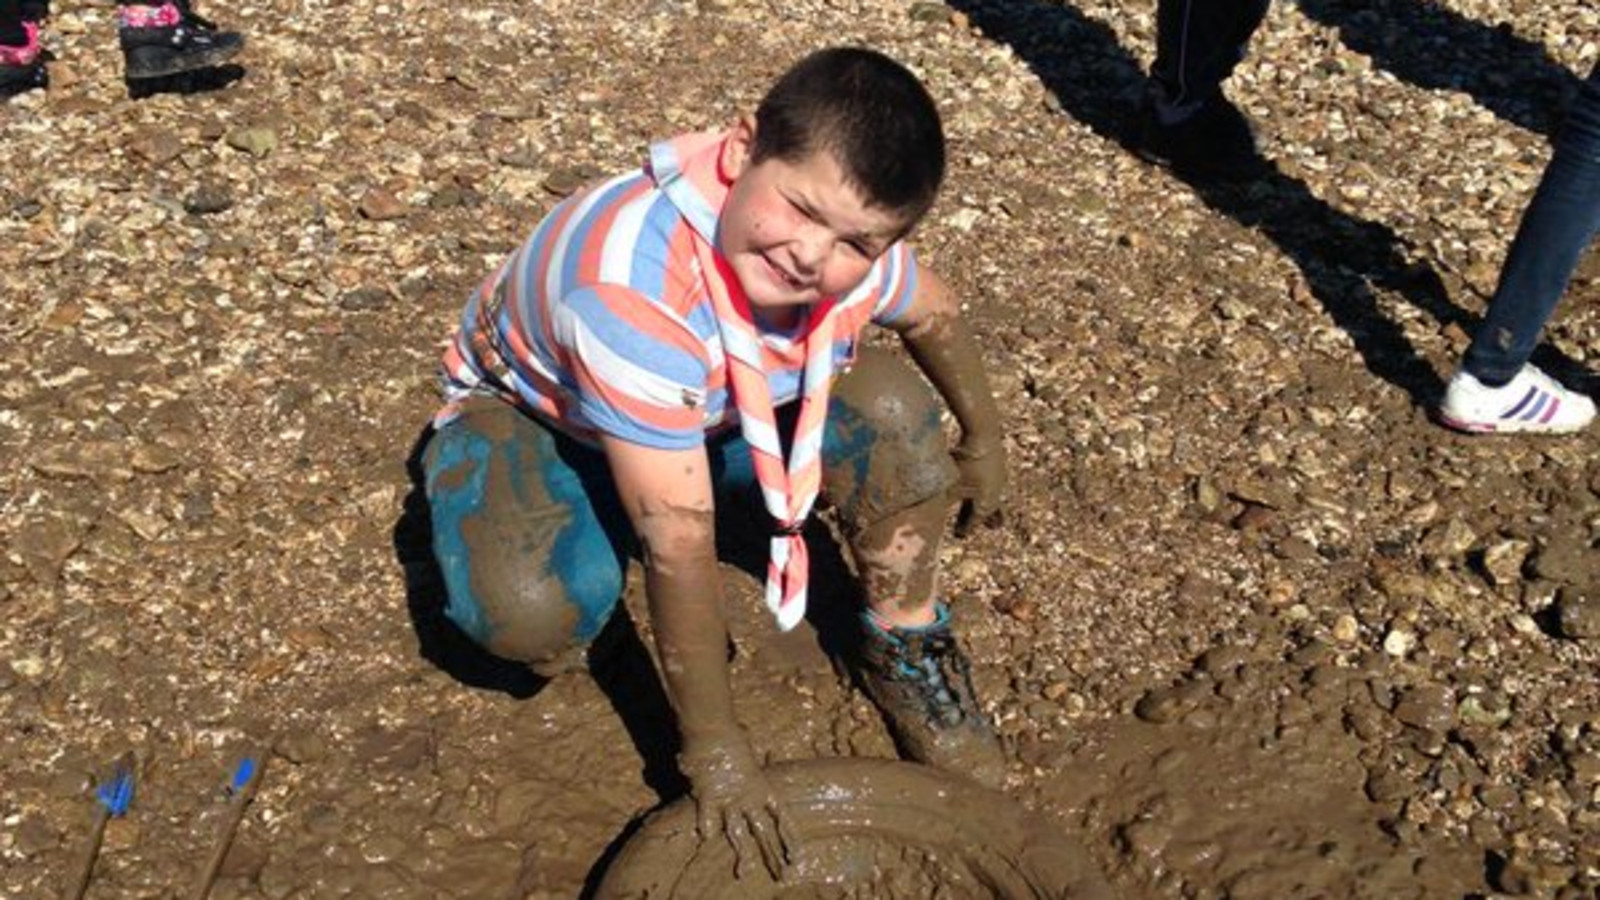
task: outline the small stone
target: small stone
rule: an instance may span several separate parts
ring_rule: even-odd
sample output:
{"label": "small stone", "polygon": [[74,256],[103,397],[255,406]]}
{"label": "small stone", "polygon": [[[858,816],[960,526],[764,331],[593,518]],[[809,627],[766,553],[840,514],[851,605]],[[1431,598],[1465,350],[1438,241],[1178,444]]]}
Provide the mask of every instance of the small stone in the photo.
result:
{"label": "small stone", "polygon": [[37,656],[29,656],[11,660],[9,666],[14,673],[25,678],[36,678],[43,674],[46,668],[45,660]]}
{"label": "small stone", "polygon": [[1032,601],[1025,598],[1011,604],[1006,608],[1005,612],[1018,622],[1030,622],[1037,617],[1037,605]]}
{"label": "small stone", "polygon": [[1404,724],[1433,732],[1447,732],[1453,723],[1456,706],[1453,693],[1447,686],[1430,684],[1407,689],[1401,696],[1394,710],[1395,717]]}
{"label": "small stone", "polygon": [[1571,639],[1584,640],[1600,638],[1600,603],[1593,599],[1571,588],[1564,588],[1558,597],[1557,604],[1559,626],[1562,635]]}
{"label": "small stone", "polygon": [[338,304],[340,308],[349,311],[370,311],[380,309],[388,305],[392,299],[390,292],[383,288],[372,286],[363,286],[347,292],[340,297]]}
{"label": "small stone", "polygon": [[278,149],[279,140],[275,131],[270,128],[257,126],[234,129],[226,135],[226,142],[228,146],[246,153],[257,159],[264,158]]}
{"label": "small stone", "polygon": [[1525,612],[1515,612],[1508,617],[1508,621],[1513,630],[1524,636],[1531,637],[1541,634],[1541,630],[1536,620]]}
{"label": "small stone", "polygon": [[108,441],[84,441],[42,449],[29,459],[29,464],[37,471],[47,476],[70,478],[96,478],[125,483],[133,477],[133,473],[126,463],[125,452],[119,443]]}
{"label": "small stone", "polygon": [[1571,535],[1561,534],[1551,539],[1550,543],[1539,551],[1533,560],[1533,571],[1538,577],[1562,583],[1581,583],[1587,575],[1591,550],[1586,540]]}
{"label": "small stone", "polygon": [[166,531],[169,524],[166,519],[157,514],[133,508],[118,511],[117,517],[141,538],[146,541],[157,541]]}
{"label": "small stone", "polygon": [[1484,556],[1484,567],[1495,585],[1505,585],[1517,583],[1522,579],[1522,570],[1531,549],[1531,544],[1524,540],[1511,539],[1497,542],[1485,549]]}
{"label": "small stone", "polygon": [[549,193],[556,196],[566,196],[573,193],[597,176],[598,171],[594,166],[581,165],[560,168],[553,171],[544,179],[541,186]]}
{"label": "small stone", "polygon": [[163,129],[144,133],[134,138],[128,147],[134,154],[151,163],[158,165],[163,165],[178,157],[184,149],[182,141],[171,131]]}
{"label": "small stone", "polygon": [[135,471],[148,474],[155,474],[169,471],[179,465],[181,458],[177,452],[171,448],[160,444],[144,444],[136,448],[132,453],[130,462]]}
{"label": "small stone", "polygon": [[19,533],[13,536],[10,550],[17,555],[36,582],[47,584],[53,583],[59,578],[62,565],[81,547],[84,531],[83,526],[70,519],[53,517],[24,524]]}
{"label": "small stone", "polygon": [[1233,527],[1242,531],[1259,531],[1267,528],[1276,520],[1277,515],[1271,508],[1253,503],[1247,503],[1244,508],[1234,519],[1232,523]]}
{"label": "small stone", "polygon": [[1600,784],[1600,752],[1572,753],[1566,757],[1566,762],[1572,774],[1573,780],[1577,784],[1584,787]]}
{"label": "small stone", "polygon": [[1297,536],[1291,536],[1279,542],[1274,546],[1275,553],[1282,559],[1301,562],[1319,559],[1316,549],[1309,541]]}
{"label": "small stone", "polygon": [[208,215],[222,212],[232,207],[234,201],[231,191],[227,185],[217,182],[204,182],[183,201],[185,211],[195,215]]}
{"label": "small stone", "polygon": [[409,207],[390,192],[380,187],[373,187],[366,191],[359,203],[359,212],[368,219],[375,221],[388,221],[403,218],[409,213]]}
{"label": "small stone", "polygon": [[1408,631],[1396,628],[1390,631],[1385,637],[1382,645],[1385,653],[1391,657],[1402,658],[1408,656],[1417,641],[1415,635]]}
{"label": "small stone", "polygon": [[1335,621],[1331,630],[1332,637],[1339,643],[1348,644],[1354,643],[1359,637],[1359,623],[1353,615],[1347,613],[1339,616]]}
{"label": "small stone", "polygon": [[503,151],[497,155],[497,161],[506,166],[519,169],[537,169],[542,161],[537,151],[527,145],[520,145]]}
{"label": "small stone", "polygon": [[1473,694],[1462,699],[1457,710],[1457,715],[1461,721],[1469,725],[1493,728],[1497,728],[1510,720],[1512,713],[1504,698],[1496,695],[1485,695]]}
{"label": "small stone", "polygon": [[1452,518],[1433,528],[1423,537],[1419,548],[1425,556],[1440,558],[1454,558],[1462,555],[1473,546],[1478,538],[1469,526],[1457,518]]}

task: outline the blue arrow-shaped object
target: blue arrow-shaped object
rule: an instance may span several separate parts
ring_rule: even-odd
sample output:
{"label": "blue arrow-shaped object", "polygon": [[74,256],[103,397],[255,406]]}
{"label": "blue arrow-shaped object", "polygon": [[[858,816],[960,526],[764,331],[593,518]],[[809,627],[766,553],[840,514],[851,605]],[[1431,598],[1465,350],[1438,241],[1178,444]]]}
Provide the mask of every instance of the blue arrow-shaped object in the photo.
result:
{"label": "blue arrow-shaped object", "polygon": [[134,797],[135,771],[135,756],[129,751],[121,755],[111,766],[109,777],[95,788],[95,798],[98,803],[87,850],[74,889],[66,895],[74,900],[83,898],[87,890],[98,856],[107,823],[111,818],[120,817],[126,814]]}

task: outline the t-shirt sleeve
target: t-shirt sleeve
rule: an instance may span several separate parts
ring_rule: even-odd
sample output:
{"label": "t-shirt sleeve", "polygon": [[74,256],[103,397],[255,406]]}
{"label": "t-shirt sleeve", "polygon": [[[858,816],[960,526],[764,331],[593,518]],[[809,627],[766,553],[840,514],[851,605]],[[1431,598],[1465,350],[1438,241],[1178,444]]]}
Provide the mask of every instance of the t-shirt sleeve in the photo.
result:
{"label": "t-shirt sleeve", "polygon": [[875,263],[863,285],[870,286],[876,295],[871,320],[877,325],[888,325],[894,322],[909,308],[916,293],[919,271],[915,253],[907,243],[897,241]]}
{"label": "t-shirt sleeve", "polygon": [[665,449],[685,449],[703,444],[706,386],[712,368],[704,344],[685,320],[668,306],[620,285],[588,286],[568,294],[555,309],[554,332],[566,358],[579,417],[593,429],[633,443]]}

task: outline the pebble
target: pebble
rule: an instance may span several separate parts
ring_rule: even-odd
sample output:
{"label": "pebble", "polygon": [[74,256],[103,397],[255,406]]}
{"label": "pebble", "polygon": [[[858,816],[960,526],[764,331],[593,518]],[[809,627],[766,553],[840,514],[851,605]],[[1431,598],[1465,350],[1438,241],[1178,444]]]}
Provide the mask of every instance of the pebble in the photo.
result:
{"label": "pebble", "polygon": [[1497,542],[1489,546],[1484,553],[1484,566],[1492,581],[1497,585],[1506,585],[1518,583],[1522,578],[1523,567],[1531,549],[1531,544],[1524,540],[1512,539]]}
{"label": "pebble", "polygon": [[1558,617],[1561,633],[1568,638],[1583,640],[1600,638],[1600,602],[1569,588],[1564,588],[1558,599]]}
{"label": "pebble", "polygon": [[380,187],[372,187],[365,192],[359,203],[359,212],[366,218],[373,221],[389,221],[403,218],[409,214],[409,207],[390,192]]}
{"label": "pebble", "polygon": [[393,299],[388,290],[375,286],[362,286],[346,292],[340,297],[338,304],[340,308],[349,311],[370,311],[380,309],[388,305]]}
{"label": "pebble", "polygon": [[278,149],[279,141],[276,132],[268,127],[243,127],[229,132],[225,139],[228,146],[246,153],[257,159],[264,158]]}
{"label": "pebble", "polygon": [[1355,616],[1348,614],[1342,614],[1335,621],[1331,630],[1331,635],[1335,641],[1344,644],[1353,644],[1359,637],[1359,624]]}
{"label": "pebble", "polygon": [[1395,717],[1404,724],[1417,728],[1440,732],[1447,731],[1453,723],[1456,705],[1453,690],[1443,685],[1430,684],[1410,688],[1402,692],[1394,711]]}
{"label": "pebble", "polygon": [[1554,581],[1568,583],[1580,582],[1589,575],[1588,558],[1593,551],[1589,548],[1587,541],[1574,536],[1562,534],[1556,536],[1534,557],[1533,570],[1538,577]]}
{"label": "pebble", "polygon": [[1540,634],[1541,630],[1536,620],[1531,616],[1523,612],[1511,613],[1508,618],[1508,622],[1512,629],[1522,635],[1530,637]]}
{"label": "pebble", "polygon": [[1416,642],[1415,635],[1408,631],[1396,628],[1390,631],[1385,637],[1382,645],[1385,653],[1393,658],[1404,658],[1410,653]]}
{"label": "pebble", "polygon": [[1462,699],[1457,709],[1457,715],[1465,724],[1489,727],[1499,727],[1511,718],[1512,713],[1504,698],[1497,695],[1470,695]]}
{"label": "pebble", "polygon": [[129,148],[134,154],[155,165],[163,165],[177,158],[183,151],[183,143],[171,130],[158,130],[139,135],[130,143]]}
{"label": "pebble", "polygon": [[206,215],[218,213],[228,210],[234,205],[234,199],[227,185],[216,182],[204,182],[183,200],[183,206],[186,211],[195,215]]}

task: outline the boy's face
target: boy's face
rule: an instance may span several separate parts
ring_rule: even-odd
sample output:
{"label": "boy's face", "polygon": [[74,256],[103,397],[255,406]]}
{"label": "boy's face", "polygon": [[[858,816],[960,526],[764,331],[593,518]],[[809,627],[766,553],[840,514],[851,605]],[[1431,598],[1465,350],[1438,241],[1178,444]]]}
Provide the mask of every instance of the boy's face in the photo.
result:
{"label": "boy's face", "polygon": [[904,217],[870,205],[846,180],[842,168],[830,153],[820,152],[794,163],[772,158],[753,165],[750,155],[754,124],[746,118],[737,125],[720,159],[724,175],[733,182],[719,221],[717,245],[738,278],[753,308],[773,311],[805,305],[852,289],[907,227]]}

